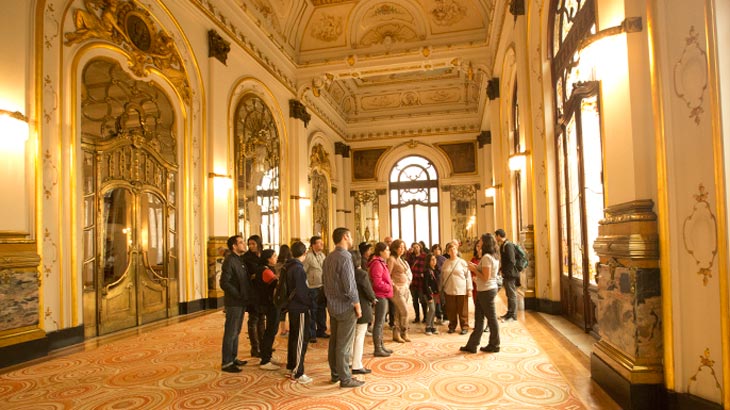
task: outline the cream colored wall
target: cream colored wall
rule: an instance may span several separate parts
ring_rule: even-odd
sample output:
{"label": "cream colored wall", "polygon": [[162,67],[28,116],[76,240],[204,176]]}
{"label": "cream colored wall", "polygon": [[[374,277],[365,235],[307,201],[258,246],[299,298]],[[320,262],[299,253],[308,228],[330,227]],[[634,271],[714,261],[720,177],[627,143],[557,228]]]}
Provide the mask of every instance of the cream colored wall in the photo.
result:
{"label": "cream colored wall", "polygon": [[723,174],[713,160],[712,110],[709,93],[707,49],[703,7],[681,1],[654,1],[652,6],[649,24],[653,27],[657,81],[656,85],[660,106],[655,106],[663,121],[656,125],[664,128],[663,139],[657,145],[659,159],[666,163],[665,175],[659,175],[660,198],[662,205],[658,210],[660,225],[665,227],[667,234],[661,238],[663,249],[667,249],[662,258],[663,291],[666,297],[664,322],[670,331],[665,339],[667,384],[670,389],[693,394],[714,402],[721,402],[721,389],[724,383],[721,315],[727,315],[728,311],[722,312],[718,260],[713,250],[717,250],[719,235],[726,235],[726,231],[717,227],[716,220],[719,211],[724,208],[724,200],[716,197],[716,176]]}
{"label": "cream colored wall", "polygon": [[[5,0],[2,4],[3,16],[3,24],[0,30],[6,40],[0,44],[0,55],[4,56],[0,64],[0,109],[12,112],[20,112],[33,121],[37,120],[32,116],[33,108],[33,99],[26,94],[26,90],[33,85],[32,65],[29,56],[32,33],[28,28],[33,16],[31,2],[13,2]],[[17,232],[28,238],[35,237],[34,211],[35,207],[34,188],[34,153],[35,135],[31,135],[27,142],[12,134],[10,129],[4,128],[0,137],[0,186],[3,186],[3,194],[0,198],[0,209],[4,210],[0,222],[0,231]]]}

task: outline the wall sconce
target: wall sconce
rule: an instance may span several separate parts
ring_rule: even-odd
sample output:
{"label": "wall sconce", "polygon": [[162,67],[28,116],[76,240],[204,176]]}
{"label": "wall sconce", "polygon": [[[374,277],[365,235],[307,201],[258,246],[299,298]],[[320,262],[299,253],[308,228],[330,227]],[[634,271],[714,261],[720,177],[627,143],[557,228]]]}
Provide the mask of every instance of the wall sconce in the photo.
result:
{"label": "wall sconce", "polygon": [[529,152],[528,151],[517,153],[509,157],[508,164],[510,171],[515,172],[524,170],[526,167],[526,159]]}
{"label": "wall sconce", "polygon": [[579,54],[579,62],[576,75],[580,82],[593,81],[599,81],[606,75],[614,75],[614,73],[621,70],[615,66],[622,64],[627,52],[625,43],[622,42],[620,37],[612,37],[620,34],[642,32],[643,26],[641,17],[630,17],[623,20],[620,25],[604,29],[594,34],[583,39],[578,48]]}
{"label": "wall sconce", "polygon": [[290,198],[294,200],[298,200],[300,205],[300,207],[307,207],[311,205],[311,198],[304,196],[295,195],[291,195]]}
{"label": "wall sconce", "polygon": [[16,141],[23,142],[27,141],[29,134],[29,121],[27,117],[18,111],[13,112],[8,110],[0,109],[0,128],[5,136],[11,138]]}
{"label": "wall sconce", "polygon": [[497,189],[501,188],[501,184],[496,184],[498,185],[494,185],[485,189],[485,197],[488,198],[492,198],[496,197],[496,193]]}
{"label": "wall sconce", "polygon": [[219,174],[212,172],[208,173],[208,178],[213,179],[214,189],[216,192],[227,191],[233,189],[233,183],[232,179],[229,175]]}

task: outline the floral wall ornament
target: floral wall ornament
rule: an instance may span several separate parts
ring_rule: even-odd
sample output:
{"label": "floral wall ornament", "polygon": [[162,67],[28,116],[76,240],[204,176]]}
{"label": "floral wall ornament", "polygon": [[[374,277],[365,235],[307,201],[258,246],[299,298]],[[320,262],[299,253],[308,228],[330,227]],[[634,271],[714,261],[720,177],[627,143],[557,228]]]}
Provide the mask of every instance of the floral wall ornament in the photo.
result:
{"label": "floral wall ornament", "polygon": [[685,44],[679,60],[675,62],[673,74],[674,92],[685,104],[690,111],[688,116],[694,120],[695,124],[699,125],[701,121],[701,117],[704,112],[703,106],[705,93],[708,87],[707,53],[702,49],[700,35],[696,30],[694,26],[691,26],[688,35],[685,39]]}
{"label": "floral wall ornament", "polygon": [[[682,231],[683,241],[685,250],[694,260],[699,270],[697,274],[703,277],[703,285],[707,286],[709,280],[712,276],[712,272],[714,261],[718,251],[717,230],[717,220],[711,209],[709,202],[707,200],[709,194],[703,184],[699,184],[699,192],[693,195],[696,202],[690,215],[684,221]],[[711,248],[705,248],[697,246],[696,238],[711,238]]]}
{"label": "floral wall ornament", "polygon": [[[689,392],[693,392],[690,390],[694,383],[698,383],[698,378],[703,377],[703,376],[703,374],[709,371],[709,376],[711,376],[714,381],[714,388],[715,388],[722,392],[722,388],[714,369],[715,360],[712,360],[710,356],[710,349],[706,347],[703,353],[700,357],[700,364],[697,369],[697,370],[693,376],[691,376],[687,384],[687,388]],[[704,375],[705,379],[708,375]]]}

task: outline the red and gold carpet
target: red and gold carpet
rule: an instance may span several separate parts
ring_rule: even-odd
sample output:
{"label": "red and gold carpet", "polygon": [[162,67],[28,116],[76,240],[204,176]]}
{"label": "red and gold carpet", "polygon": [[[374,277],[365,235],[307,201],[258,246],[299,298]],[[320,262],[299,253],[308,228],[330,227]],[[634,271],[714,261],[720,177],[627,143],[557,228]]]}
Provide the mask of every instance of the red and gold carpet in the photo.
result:
{"label": "red and gold carpet", "polygon": [[[423,334],[421,325],[415,325],[411,334],[412,342],[404,344],[387,343],[395,352],[390,358],[373,358],[371,337],[366,339],[364,364],[373,370],[372,374],[361,376],[367,383],[362,387],[348,390],[329,383],[326,339],[311,344],[306,359],[306,374],[315,380],[306,386],[294,383],[284,377],[283,371],[258,370],[257,360],[251,361],[240,374],[221,373],[220,368],[220,350],[224,317],[219,311],[163,327],[156,327],[91,348],[59,357],[43,359],[0,375],[0,409],[244,409],[248,410],[269,409],[421,409],[583,409],[587,408],[521,322],[501,323],[501,353],[464,354],[457,349],[466,343],[468,336],[443,332],[435,337]],[[274,361],[285,362],[286,337],[276,337]],[[241,349],[242,358],[246,358],[249,348],[244,326]]]}

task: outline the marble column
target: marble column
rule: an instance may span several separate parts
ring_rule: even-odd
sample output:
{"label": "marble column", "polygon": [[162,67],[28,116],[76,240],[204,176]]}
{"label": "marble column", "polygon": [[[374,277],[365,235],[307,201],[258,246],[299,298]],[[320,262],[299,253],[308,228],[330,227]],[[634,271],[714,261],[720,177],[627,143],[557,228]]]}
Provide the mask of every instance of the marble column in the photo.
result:
{"label": "marble column", "polygon": [[224,291],[220,287],[220,279],[223,261],[227,250],[227,241],[228,237],[222,236],[212,236],[208,238],[207,251],[208,283],[208,306],[216,308],[224,305],[223,304]]}
{"label": "marble column", "polygon": [[520,231],[520,236],[519,240],[527,254],[529,262],[527,268],[520,273],[521,286],[520,291],[524,299],[524,305],[525,309],[537,309],[537,302],[535,288],[535,258],[534,229],[533,225],[528,225]]}
{"label": "marble column", "polygon": [[591,361],[591,376],[613,397],[622,397],[621,403],[630,408],[649,408],[660,399],[663,387],[663,331],[657,224],[657,219],[651,200],[638,200],[605,208],[605,218],[600,222],[599,235],[593,246],[600,258],[596,272],[597,289],[591,296],[595,309],[596,324],[594,328],[602,338],[593,346]]}

